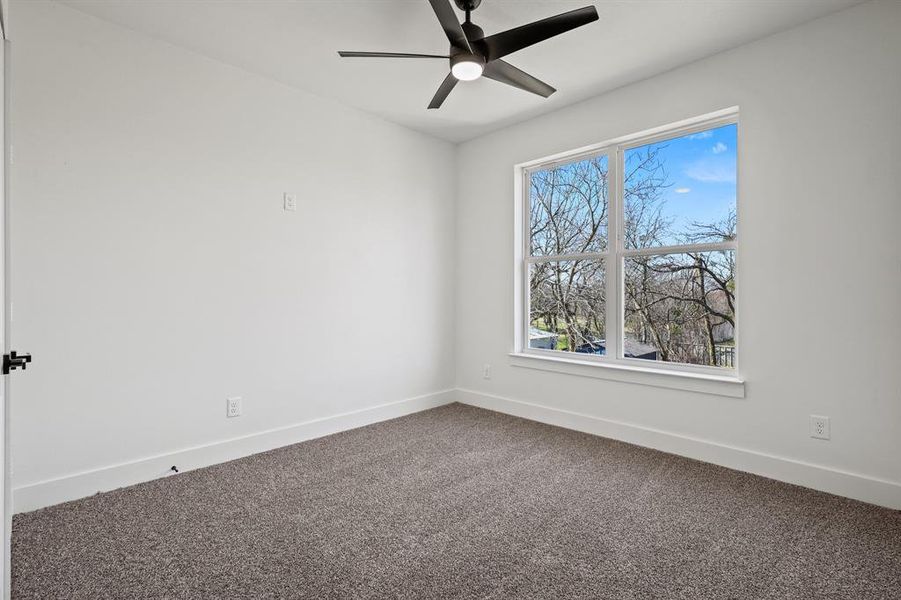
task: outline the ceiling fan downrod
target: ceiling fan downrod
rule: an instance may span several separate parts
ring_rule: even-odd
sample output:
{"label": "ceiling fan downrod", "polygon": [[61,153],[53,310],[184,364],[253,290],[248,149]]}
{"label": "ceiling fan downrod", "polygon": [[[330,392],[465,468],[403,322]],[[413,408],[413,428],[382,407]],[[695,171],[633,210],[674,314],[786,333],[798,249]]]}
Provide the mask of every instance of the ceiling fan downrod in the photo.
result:
{"label": "ceiling fan downrod", "polygon": [[465,23],[471,23],[471,12],[475,10],[480,4],[482,0],[455,0],[455,3],[460,10],[464,11],[465,15]]}

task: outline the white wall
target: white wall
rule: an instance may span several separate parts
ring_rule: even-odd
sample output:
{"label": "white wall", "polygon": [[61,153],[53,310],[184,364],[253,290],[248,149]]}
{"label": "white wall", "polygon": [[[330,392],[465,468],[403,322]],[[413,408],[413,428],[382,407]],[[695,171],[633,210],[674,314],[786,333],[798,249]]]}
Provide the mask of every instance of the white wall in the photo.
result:
{"label": "white wall", "polygon": [[[42,482],[197,446],[437,392],[453,387],[454,147],[447,144],[104,22],[56,3],[14,2],[12,106],[14,161],[11,176],[13,346],[34,353],[35,363],[15,377],[12,401],[14,480],[20,510],[95,490],[70,487],[42,496]],[[226,420],[225,401],[230,394],[244,397],[244,416]],[[131,479],[161,475],[171,463],[155,462]],[[282,193],[299,193],[298,212],[282,211]],[[119,472],[102,485],[112,487],[127,482]]]}
{"label": "white wall", "polygon": [[[901,2],[871,2],[461,145],[458,153],[457,272],[457,381],[466,401],[591,429],[632,440],[901,508],[901,349],[901,235]],[[513,165],[737,105],[741,109],[739,303],[742,376],[748,381],[744,400],[530,370],[510,365],[513,335]],[[808,416],[813,413],[832,417],[832,441],[808,438]],[[491,381],[481,378],[485,362],[493,366]]]}

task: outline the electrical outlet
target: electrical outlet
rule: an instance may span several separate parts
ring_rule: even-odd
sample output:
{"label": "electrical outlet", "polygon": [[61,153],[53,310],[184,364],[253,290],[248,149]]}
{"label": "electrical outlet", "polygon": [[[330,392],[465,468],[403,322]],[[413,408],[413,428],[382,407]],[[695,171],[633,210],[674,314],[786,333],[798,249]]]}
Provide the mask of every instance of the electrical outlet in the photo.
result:
{"label": "electrical outlet", "polygon": [[491,365],[486,363],[483,367],[483,378],[487,380],[487,379],[491,379]]}
{"label": "electrical outlet", "polygon": [[242,412],[242,397],[228,397],[227,400],[227,412],[226,416],[229,418],[237,417],[241,416]]}
{"label": "electrical outlet", "polygon": [[810,415],[810,437],[820,439],[829,440],[831,435],[830,418],[826,416]]}
{"label": "electrical outlet", "polygon": [[296,211],[297,207],[297,195],[293,193],[284,193],[284,210],[289,211]]}

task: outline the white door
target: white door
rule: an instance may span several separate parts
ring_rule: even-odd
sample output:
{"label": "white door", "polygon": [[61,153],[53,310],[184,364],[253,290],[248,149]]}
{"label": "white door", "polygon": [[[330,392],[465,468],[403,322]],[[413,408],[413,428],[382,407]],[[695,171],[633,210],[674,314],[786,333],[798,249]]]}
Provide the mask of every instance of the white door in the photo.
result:
{"label": "white door", "polygon": [[[7,214],[8,164],[7,87],[7,62],[9,54],[7,40],[9,7],[8,0],[0,0],[0,116],[0,189],[0,272],[0,337],[4,355],[9,352],[7,296]],[[0,590],[4,599],[10,599],[10,549],[12,510],[8,442],[9,438],[8,377],[0,375],[0,457],[2,468],[0,479],[0,501],[3,517],[0,523],[0,561],[2,568],[0,575]]]}

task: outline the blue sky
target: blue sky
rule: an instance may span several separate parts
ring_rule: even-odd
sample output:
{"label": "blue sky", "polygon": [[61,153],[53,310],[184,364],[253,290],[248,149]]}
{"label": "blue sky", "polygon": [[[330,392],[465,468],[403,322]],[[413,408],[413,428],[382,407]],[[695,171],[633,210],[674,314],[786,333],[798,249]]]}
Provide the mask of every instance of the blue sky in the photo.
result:
{"label": "blue sky", "polygon": [[[662,194],[666,202],[662,212],[665,217],[673,220],[673,231],[682,232],[692,221],[707,222],[723,221],[736,206],[737,126],[733,124],[654,144],[661,147],[660,156],[665,165],[670,185]],[[675,239],[666,243],[676,243]]]}

